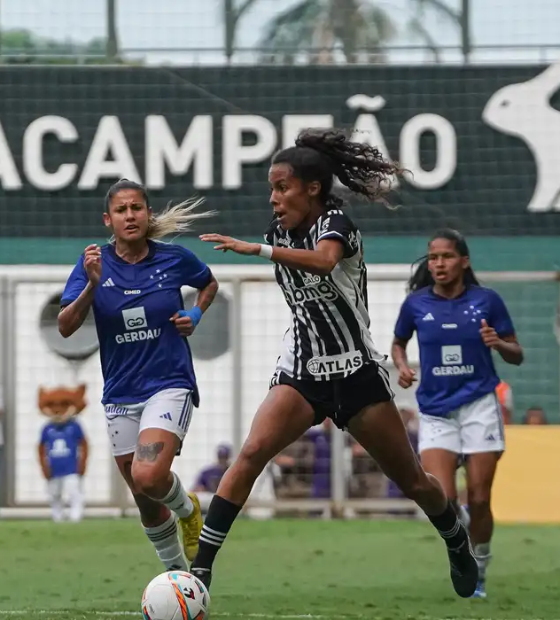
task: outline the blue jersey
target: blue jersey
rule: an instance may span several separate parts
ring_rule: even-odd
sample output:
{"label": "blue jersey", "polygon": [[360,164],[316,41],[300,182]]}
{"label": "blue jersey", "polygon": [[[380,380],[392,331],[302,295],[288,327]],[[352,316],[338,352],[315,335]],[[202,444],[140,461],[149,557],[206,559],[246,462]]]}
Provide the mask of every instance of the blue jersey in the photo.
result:
{"label": "blue jersey", "polygon": [[409,295],[402,305],[395,329],[397,339],[408,340],[417,332],[419,346],[421,374],[417,395],[420,411],[424,414],[443,417],[460,407],[493,392],[499,383],[490,349],[484,343],[479,332],[483,318],[493,328],[501,338],[515,334],[514,326],[504,303],[500,296],[493,290],[477,286],[470,286],[456,299],[449,299],[436,295],[431,287],[424,288]]}
{"label": "blue jersey", "polygon": [[[185,306],[180,290],[184,284],[201,290],[212,280],[211,270],[190,251],[178,245],[150,241],[148,256],[137,264],[130,264],[118,257],[112,244],[101,247],[102,278],[94,293],[93,310],[100,349],[101,366],[104,379],[103,403],[131,404],[143,402],[161,390],[173,388],[193,389],[194,403],[198,407],[198,393],[190,348],[186,338],[181,335],[170,318]],[[76,299],[86,286],[88,279],[83,263],[82,255],[69,278],[62,296],[61,305],[66,306]]]}
{"label": "blue jersey", "polygon": [[44,446],[52,477],[56,478],[78,473],[78,455],[80,444],[84,439],[84,435],[81,426],[74,420],[70,420],[62,424],[49,423],[43,429],[40,442]]}

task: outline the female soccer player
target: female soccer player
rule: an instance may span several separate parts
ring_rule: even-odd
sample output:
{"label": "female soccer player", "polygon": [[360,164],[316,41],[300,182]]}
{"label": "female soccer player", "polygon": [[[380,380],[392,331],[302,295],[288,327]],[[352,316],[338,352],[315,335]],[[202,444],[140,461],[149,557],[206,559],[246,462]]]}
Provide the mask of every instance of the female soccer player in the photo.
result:
{"label": "female soccer player", "polygon": [[299,135],[295,146],[281,151],[274,156],[269,173],[274,220],[265,236],[267,245],[245,242],[215,234],[202,235],[202,240],[218,244],[215,249],[268,258],[274,262],[277,281],[292,312],[292,322],[267,396],[256,414],[249,434],[237,458],[225,474],[211,503],[200,538],[200,547],[191,571],[209,586],[213,561],[258,476],[269,461],[313,426],[330,417],[339,428],[346,428],[408,496],[422,507],[447,544],[454,588],[460,596],[469,597],[475,590],[478,573],[467,534],[436,478],[424,473],[409,443],[401,417],[394,403],[387,372],[379,363],[384,357],[377,352],[368,329],[366,274],[360,233],[342,209],[343,201],[331,192],[334,175],[349,189],[372,200],[383,197],[390,187],[390,179],[401,172],[396,166],[384,160],[377,149],[348,140],[342,132],[330,130],[307,130]]}
{"label": "female soccer player", "polygon": [[[174,457],[179,452],[190,423],[193,406],[198,407],[199,398],[190,350],[186,337],[191,335],[215,296],[218,285],[209,268],[190,251],[180,246],[153,241],[169,234],[183,232],[189,228],[192,220],[210,213],[191,213],[201,202],[191,200],[167,209],[158,216],[152,213],[145,187],[124,178],[110,188],[105,200],[104,224],[113,231],[113,241],[100,248],[95,245],[88,246],[69,277],[62,297],[58,331],[67,338],[81,326],[91,307],[94,313],[104,380],[103,402],[113,454],[120,471],[133,493],[145,531],[167,569],[186,569],[196,554],[202,521],[197,495],[186,492],[176,474],[170,471]],[[180,289],[184,284],[199,289],[194,308],[185,312]],[[180,546],[175,515],[179,518],[183,536],[183,551]]]}
{"label": "female soccer player", "polygon": [[522,363],[523,353],[504,302],[495,291],[480,286],[470,264],[468,246],[458,231],[445,229],[435,234],[429,244],[427,256],[421,261],[409,283],[410,294],[403,303],[395,329],[392,356],[399,373],[399,384],[404,388],[410,387],[415,379],[415,373],[407,363],[406,345],[416,330],[420,349],[421,377],[417,395],[420,412],[419,449],[423,468],[440,480],[449,498],[456,502],[457,494],[455,472],[460,458],[465,457],[466,463],[470,532],[479,569],[480,581],[474,596],[484,597],[486,568],[490,558],[490,544],[493,528],[493,519],[490,507],[491,489],[498,461],[504,449],[503,421],[495,390],[499,382],[493,363],[491,350],[496,350],[507,363],[518,365]]}

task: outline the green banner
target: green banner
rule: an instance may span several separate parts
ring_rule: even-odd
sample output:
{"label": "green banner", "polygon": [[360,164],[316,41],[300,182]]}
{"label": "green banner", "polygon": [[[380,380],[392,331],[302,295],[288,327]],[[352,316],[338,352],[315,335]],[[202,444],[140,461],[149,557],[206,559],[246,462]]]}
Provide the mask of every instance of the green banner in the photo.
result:
{"label": "green banner", "polygon": [[553,235],[560,233],[560,183],[556,126],[560,121],[554,94],[560,82],[560,65],[546,66],[440,67],[268,67],[190,68],[8,67],[0,69],[0,188],[0,237],[98,238],[105,235],[101,220],[104,192],[119,177],[133,178],[148,185],[156,208],[196,193],[207,197],[209,206],[220,211],[211,228],[224,233],[245,236],[259,236],[269,220],[267,170],[272,153],[290,143],[300,128],[308,126],[338,126],[355,132],[356,139],[371,141],[413,173],[398,187],[398,209],[391,211],[380,205],[356,201],[348,208],[365,235],[426,235],[439,225],[453,225],[470,236]]}

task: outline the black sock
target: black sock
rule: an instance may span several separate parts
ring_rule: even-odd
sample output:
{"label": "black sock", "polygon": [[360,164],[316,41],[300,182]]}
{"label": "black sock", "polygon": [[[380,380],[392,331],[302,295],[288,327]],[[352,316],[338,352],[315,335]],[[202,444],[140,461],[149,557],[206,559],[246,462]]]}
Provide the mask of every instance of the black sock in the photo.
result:
{"label": "black sock", "polygon": [[452,549],[460,547],[467,538],[467,534],[459,519],[456,511],[451,501],[448,501],[446,509],[439,515],[427,515],[430,521],[438,531],[440,535],[445,541],[448,547]]}
{"label": "black sock", "polygon": [[199,550],[191,568],[211,569],[215,558],[242,507],[237,505],[219,496],[215,495],[211,501],[202,531],[199,540]]}

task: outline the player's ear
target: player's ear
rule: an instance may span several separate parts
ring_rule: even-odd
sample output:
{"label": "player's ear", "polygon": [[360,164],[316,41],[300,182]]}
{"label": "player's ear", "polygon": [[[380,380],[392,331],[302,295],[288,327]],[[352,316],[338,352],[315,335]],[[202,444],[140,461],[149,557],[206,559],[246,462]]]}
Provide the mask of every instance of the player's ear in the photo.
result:
{"label": "player's ear", "polygon": [[461,261],[462,267],[465,271],[467,269],[471,266],[470,262],[470,258],[467,256],[463,256],[465,257],[461,257]]}
{"label": "player's ear", "polygon": [[111,219],[109,214],[107,213],[103,213],[103,221],[105,226],[109,228],[111,227]]}
{"label": "player's ear", "polygon": [[310,197],[316,197],[320,194],[321,186],[320,182],[316,181],[312,181],[307,184],[307,192]]}

